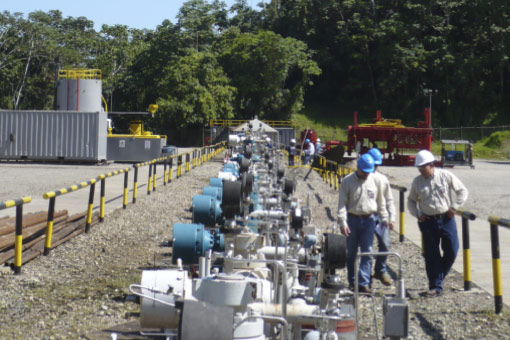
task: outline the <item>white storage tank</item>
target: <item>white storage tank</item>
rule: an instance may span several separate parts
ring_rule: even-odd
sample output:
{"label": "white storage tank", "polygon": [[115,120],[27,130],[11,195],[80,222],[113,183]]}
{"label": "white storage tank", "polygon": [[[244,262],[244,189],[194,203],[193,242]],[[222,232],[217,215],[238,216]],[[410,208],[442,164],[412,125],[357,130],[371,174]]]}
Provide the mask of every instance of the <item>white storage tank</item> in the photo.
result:
{"label": "white storage tank", "polygon": [[67,69],[58,71],[57,90],[57,110],[62,111],[97,112],[104,111],[102,107],[102,89],[101,70],[95,69]]}

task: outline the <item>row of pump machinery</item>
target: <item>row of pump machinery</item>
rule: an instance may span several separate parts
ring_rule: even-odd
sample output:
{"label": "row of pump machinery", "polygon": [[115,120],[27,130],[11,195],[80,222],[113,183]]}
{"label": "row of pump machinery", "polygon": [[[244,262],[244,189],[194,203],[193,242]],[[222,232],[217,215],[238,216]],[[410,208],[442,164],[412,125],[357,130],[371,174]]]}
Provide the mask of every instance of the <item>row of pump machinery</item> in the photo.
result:
{"label": "row of pump machinery", "polygon": [[[234,340],[297,339],[310,340],[357,339],[360,335],[358,331],[358,292],[347,289],[339,279],[346,264],[346,237],[337,233],[322,233],[318,226],[313,225],[309,203],[304,204],[295,196],[296,181],[286,176],[280,152],[272,147],[271,141],[265,136],[250,130],[243,137],[229,136],[229,155],[217,177],[211,178],[209,186],[204,187],[202,194],[193,197],[192,224],[174,223],[171,242],[173,266],[168,269],[143,270],[141,284],[132,284],[129,288],[132,293],[139,296],[141,301],[140,323],[141,333],[148,336],[163,336],[167,339],[209,339]],[[395,296],[383,296],[383,335],[395,339],[408,336],[408,307],[404,294],[403,280],[399,277]]]}

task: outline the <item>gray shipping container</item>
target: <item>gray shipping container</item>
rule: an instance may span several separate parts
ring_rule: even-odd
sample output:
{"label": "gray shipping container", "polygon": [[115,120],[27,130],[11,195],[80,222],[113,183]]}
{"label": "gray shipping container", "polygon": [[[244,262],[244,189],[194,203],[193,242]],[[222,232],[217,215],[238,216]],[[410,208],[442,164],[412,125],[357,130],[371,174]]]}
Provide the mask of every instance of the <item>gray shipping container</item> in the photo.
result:
{"label": "gray shipping container", "polygon": [[107,139],[107,158],[109,161],[122,162],[143,162],[152,160],[161,157],[163,147],[166,146],[166,138],[159,138],[129,135],[110,135]]}
{"label": "gray shipping container", "polygon": [[0,110],[0,159],[7,160],[19,159],[30,160],[47,161],[60,160],[98,162],[106,160],[107,143],[106,139],[107,131],[107,114],[103,112],[50,111],[14,111]]}
{"label": "gray shipping container", "polygon": [[279,134],[279,144],[288,146],[290,144],[290,140],[294,138],[295,138],[295,130],[294,128],[282,127],[275,127]]}

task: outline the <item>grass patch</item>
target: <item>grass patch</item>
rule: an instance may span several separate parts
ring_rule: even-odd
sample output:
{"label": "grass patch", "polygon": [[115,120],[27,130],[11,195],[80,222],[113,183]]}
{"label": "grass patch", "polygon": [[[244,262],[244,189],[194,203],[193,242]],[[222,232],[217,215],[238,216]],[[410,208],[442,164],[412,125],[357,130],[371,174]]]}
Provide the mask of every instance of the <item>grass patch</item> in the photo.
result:
{"label": "grass patch", "polygon": [[326,119],[322,121],[316,121],[312,120],[303,114],[293,114],[292,121],[296,123],[296,135],[298,140],[302,130],[309,129],[313,129],[321,140],[323,142],[330,140],[339,140],[343,141],[347,140],[347,125],[343,125],[333,120]]}
{"label": "grass patch", "polygon": [[489,136],[478,141],[474,144],[473,148],[474,158],[499,159],[508,159],[508,155],[510,154],[510,131],[498,131],[493,133]]}

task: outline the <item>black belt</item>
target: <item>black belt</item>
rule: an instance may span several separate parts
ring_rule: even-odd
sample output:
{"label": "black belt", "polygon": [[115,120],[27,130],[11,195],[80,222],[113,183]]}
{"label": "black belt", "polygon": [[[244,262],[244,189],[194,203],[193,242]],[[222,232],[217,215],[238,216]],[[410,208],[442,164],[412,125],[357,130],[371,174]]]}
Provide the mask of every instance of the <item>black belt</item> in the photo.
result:
{"label": "black belt", "polygon": [[431,215],[422,214],[428,218],[437,220],[442,219],[449,219],[448,212],[447,210],[447,212],[439,214]]}
{"label": "black belt", "polygon": [[348,215],[351,216],[359,218],[367,218],[372,216],[374,214],[354,214],[349,212]]}

